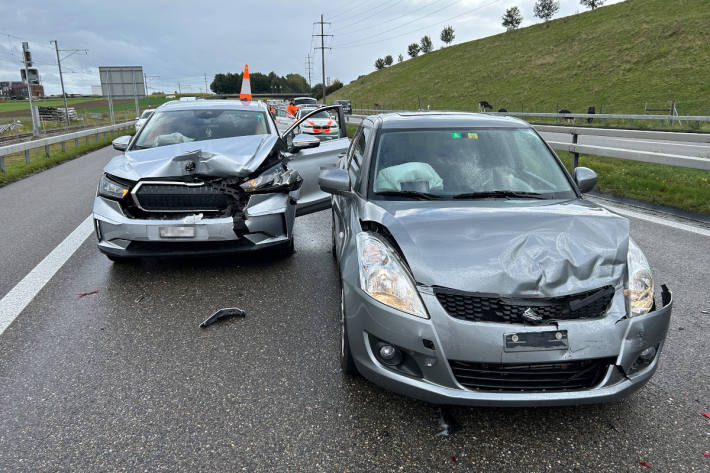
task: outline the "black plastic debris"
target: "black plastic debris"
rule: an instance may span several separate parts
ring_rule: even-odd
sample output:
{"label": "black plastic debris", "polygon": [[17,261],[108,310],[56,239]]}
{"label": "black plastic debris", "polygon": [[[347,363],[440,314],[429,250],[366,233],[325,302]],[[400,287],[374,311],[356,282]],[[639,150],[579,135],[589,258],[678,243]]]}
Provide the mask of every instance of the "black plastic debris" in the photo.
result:
{"label": "black plastic debris", "polygon": [[246,313],[242,310],[238,308],[224,308],[219,310],[212,315],[207,319],[200,324],[200,328],[204,328],[213,323],[230,317],[245,317]]}
{"label": "black plastic debris", "polygon": [[448,436],[453,434],[460,430],[460,425],[457,421],[453,415],[450,408],[442,407],[440,410],[439,424],[442,430],[435,435],[438,436]]}

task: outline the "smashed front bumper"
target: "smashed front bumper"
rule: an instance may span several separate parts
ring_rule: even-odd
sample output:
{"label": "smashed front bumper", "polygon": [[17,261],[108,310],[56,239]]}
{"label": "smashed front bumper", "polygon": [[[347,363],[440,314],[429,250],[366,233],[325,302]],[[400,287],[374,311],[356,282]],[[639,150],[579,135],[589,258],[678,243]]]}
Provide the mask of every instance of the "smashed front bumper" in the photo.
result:
{"label": "smashed front bumper", "polygon": [[[292,236],[298,190],[288,193],[252,194],[242,212],[244,216],[211,218],[202,214],[191,214],[173,218],[132,218],[127,216],[117,201],[99,196],[95,198],[93,212],[99,250],[108,255],[121,257],[200,255],[234,253],[257,250],[287,243]],[[167,227],[194,228],[194,236],[188,238],[162,237],[161,230]]]}
{"label": "smashed front bumper", "polygon": [[[671,293],[664,288],[663,307],[645,315],[630,318],[607,316],[599,319],[560,321],[551,325],[532,325],[464,321],[449,316],[432,293],[422,289],[420,293],[431,318],[426,320],[389,308],[368,296],[355,284],[344,282],[347,331],[352,354],[359,372],[374,383],[399,394],[437,404],[484,406],[552,406],[586,404],[613,401],[628,395],[643,386],[656,370],[670,320],[672,305]],[[505,376],[526,375],[525,367],[543,367],[555,373],[573,366],[599,366],[599,375],[589,387],[570,389],[536,389],[533,382],[529,389],[509,390],[486,386],[488,374],[510,367],[524,370],[506,372]],[[528,351],[511,351],[506,349],[506,334],[547,331],[566,331],[569,348]],[[399,367],[387,366],[376,353],[381,343],[397,346],[406,360]],[[486,374],[478,381],[480,388],[465,387],[461,382]],[[468,366],[483,366],[484,371],[466,372]],[[621,290],[615,297],[615,304],[624,304]]]}

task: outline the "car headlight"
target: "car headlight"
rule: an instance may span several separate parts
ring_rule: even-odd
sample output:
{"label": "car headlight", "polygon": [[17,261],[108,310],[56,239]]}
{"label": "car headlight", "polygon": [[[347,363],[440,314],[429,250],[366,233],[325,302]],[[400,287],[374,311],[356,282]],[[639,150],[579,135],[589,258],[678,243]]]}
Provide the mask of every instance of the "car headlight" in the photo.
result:
{"label": "car headlight", "polygon": [[373,233],[361,232],[356,236],[359,267],[360,285],[361,289],[374,299],[388,306],[421,318],[429,318],[417,291],[412,277],[395,250],[382,239]]}
{"label": "car headlight", "polygon": [[650,267],[644,254],[630,237],[627,260],[629,279],[629,291],[628,296],[630,301],[631,311],[631,316],[643,315],[649,312],[653,306],[654,300],[654,283],[652,273]]}
{"label": "car headlight", "polygon": [[127,195],[130,189],[126,186],[109,178],[105,173],[101,178],[99,184],[97,191],[98,195],[109,198],[114,199],[121,199]]}
{"label": "car headlight", "polygon": [[300,181],[300,176],[297,171],[290,169],[284,169],[280,164],[267,170],[255,178],[243,182],[240,186],[244,191],[249,192],[271,190],[275,190],[286,187],[290,189]]}

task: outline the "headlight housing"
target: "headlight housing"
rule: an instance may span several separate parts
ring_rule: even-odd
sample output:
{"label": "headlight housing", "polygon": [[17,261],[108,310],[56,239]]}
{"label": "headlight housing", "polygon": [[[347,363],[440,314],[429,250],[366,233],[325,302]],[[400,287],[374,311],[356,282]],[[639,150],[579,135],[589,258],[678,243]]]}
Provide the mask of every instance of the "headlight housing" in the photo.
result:
{"label": "headlight housing", "polygon": [[101,177],[97,191],[98,195],[112,199],[121,199],[127,195],[130,190],[129,187],[112,179],[108,177],[109,176],[105,174]]}
{"label": "headlight housing", "polygon": [[271,191],[286,188],[293,189],[301,179],[297,171],[290,169],[285,169],[280,164],[265,171],[256,177],[243,182],[240,186],[245,192],[258,192]]}
{"label": "headlight housing", "polygon": [[628,251],[627,262],[629,281],[628,295],[631,309],[631,316],[636,316],[646,314],[652,309],[654,301],[654,281],[650,267],[644,254],[634,241],[630,237]]}
{"label": "headlight housing", "polygon": [[356,237],[359,268],[360,284],[361,289],[374,299],[388,306],[415,316],[428,319],[429,317],[424,307],[411,275],[395,250],[383,239],[373,233],[365,232],[359,232]]}

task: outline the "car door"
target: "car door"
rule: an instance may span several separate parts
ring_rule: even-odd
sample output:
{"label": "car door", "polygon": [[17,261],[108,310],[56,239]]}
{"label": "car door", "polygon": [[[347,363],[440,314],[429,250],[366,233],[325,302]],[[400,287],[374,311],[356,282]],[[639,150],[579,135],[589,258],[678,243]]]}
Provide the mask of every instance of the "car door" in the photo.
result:
{"label": "car door", "polygon": [[296,120],[287,116],[286,109],[282,107],[275,108],[275,120],[278,131],[281,133],[285,132]]}
{"label": "car door", "polygon": [[287,164],[289,168],[297,170],[303,179],[300,196],[297,208],[297,216],[325,209],[330,207],[330,195],[322,191],[319,186],[318,181],[321,167],[335,166],[340,156],[346,152],[350,144],[345,125],[344,115],[340,106],[334,105],[315,109],[294,122],[281,136],[287,144],[292,142],[300,124],[314,114],[325,110],[335,114],[340,130],[339,138],[320,142],[318,146],[290,153],[286,153],[289,159]]}

